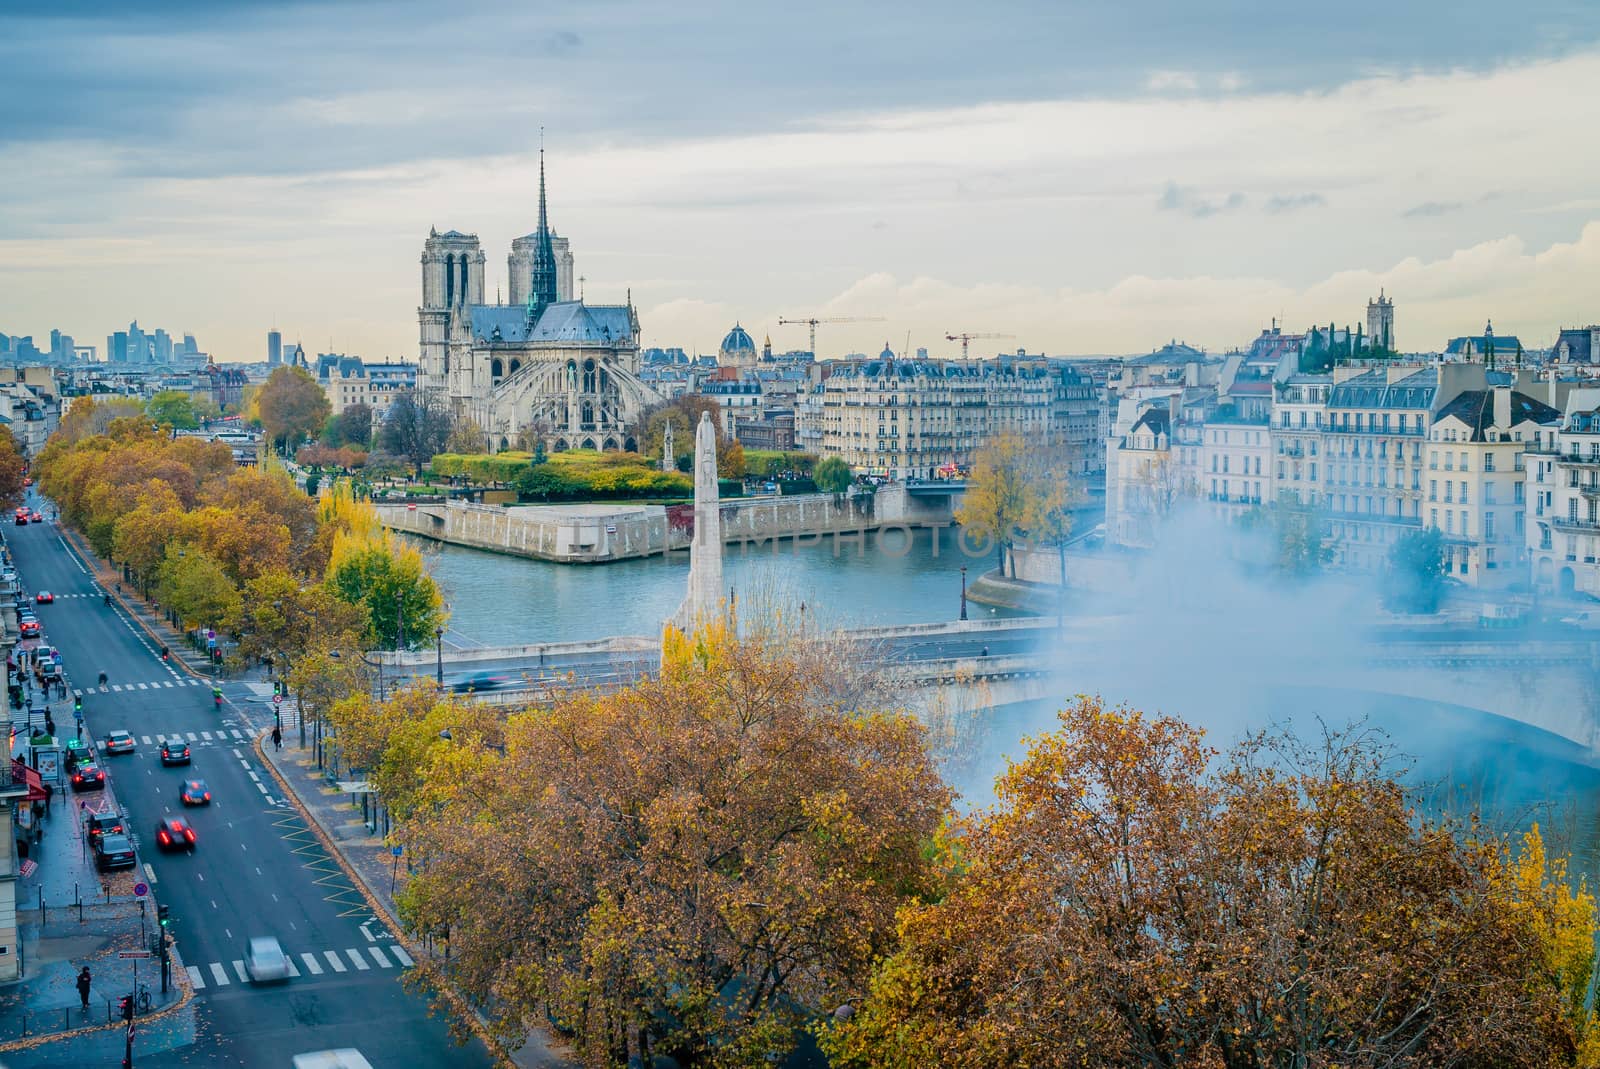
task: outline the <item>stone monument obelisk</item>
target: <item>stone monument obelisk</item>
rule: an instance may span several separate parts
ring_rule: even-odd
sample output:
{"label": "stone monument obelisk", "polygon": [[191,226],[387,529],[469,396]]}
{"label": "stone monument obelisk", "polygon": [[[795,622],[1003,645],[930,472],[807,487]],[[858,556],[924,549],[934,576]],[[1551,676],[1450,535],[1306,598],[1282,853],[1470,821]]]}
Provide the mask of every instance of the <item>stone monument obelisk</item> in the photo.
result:
{"label": "stone monument obelisk", "polygon": [[674,422],[669,418],[665,423],[663,430],[663,451],[659,469],[664,473],[676,473],[674,431]]}
{"label": "stone monument obelisk", "polygon": [[696,431],[694,469],[694,524],[687,595],[675,618],[678,626],[688,631],[722,613],[723,585],[722,555],[723,547],[720,525],[720,508],[715,427],[709,413],[703,412]]}

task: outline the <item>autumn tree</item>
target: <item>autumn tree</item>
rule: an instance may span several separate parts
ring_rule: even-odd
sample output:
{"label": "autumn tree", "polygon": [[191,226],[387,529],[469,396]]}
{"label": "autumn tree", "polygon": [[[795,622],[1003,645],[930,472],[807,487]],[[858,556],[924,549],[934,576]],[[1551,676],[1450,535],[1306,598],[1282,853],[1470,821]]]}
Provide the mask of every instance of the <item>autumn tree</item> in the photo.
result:
{"label": "autumn tree", "polygon": [[371,446],[373,427],[373,410],[366,404],[357,403],[349,406],[336,415],[330,416],[325,425],[320,438],[321,444],[331,447],[352,446],[365,450]]}
{"label": "autumn tree", "polygon": [[444,447],[444,452],[465,455],[473,455],[485,452],[487,447],[487,435],[481,426],[471,419],[464,419],[453,425]]}
{"label": "autumn tree", "polygon": [[398,393],[389,405],[381,427],[375,439],[385,452],[409,460],[419,477],[422,469],[434,456],[443,451],[451,433],[452,423],[450,412],[432,394],[416,390]]}
{"label": "autumn tree", "polygon": [[1383,590],[1385,604],[1393,611],[1426,614],[1437,612],[1444,595],[1444,558],[1443,537],[1437,527],[1404,533],[1390,548],[1387,559],[1387,575]]}
{"label": "autumn tree", "polygon": [[311,374],[304,369],[285,365],[275,368],[254,399],[255,406],[265,432],[279,451],[287,451],[304,439],[316,433],[324,424],[330,412],[330,405],[322,388]]}
{"label": "autumn tree", "polygon": [[720,404],[713,398],[698,394],[687,394],[646,410],[643,416],[644,432],[640,450],[645,456],[660,457],[664,443],[664,428],[669,421],[674,427],[674,464],[692,456],[695,448],[695,437],[702,413],[709,414],[713,425],[721,438]]}
{"label": "autumn tree", "polygon": [[70,405],[63,413],[56,430],[51,436],[51,441],[65,447],[73,445],[81,440],[105,434],[113,420],[133,416],[144,416],[144,407],[137,399],[117,396],[83,396],[70,399]]}
{"label": "autumn tree", "polygon": [[719,439],[717,446],[717,470],[719,478],[728,479],[741,479],[745,472],[745,457],[742,445],[734,439]]}
{"label": "autumn tree", "polygon": [[432,643],[434,629],[444,623],[443,601],[437,587],[423,566],[420,554],[410,547],[392,547],[376,542],[341,553],[335,552],[326,575],[329,590],[345,601],[366,606],[368,639],[381,649],[411,648]]}
{"label": "autumn tree", "polygon": [[26,465],[15,438],[7,428],[0,428],[0,507],[10,508],[21,502],[25,490],[23,482],[26,477]]}
{"label": "autumn tree", "polygon": [[1064,446],[1047,449],[1034,455],[1028,465],[1027,491],[1021,525],[1032,545],[1053,547],[1057,554],[1060,605],[1064,606],[1066,591],[1066,548],[1074,529],[1074,509],[1083,496],[1082,487],[1071,477],[1073,450]]}
{"label": "autumn tree", "polygon": [[200,419],[191,395],[183,390],[163,390],[156,393],[145,405],[145,413],[157,426],[169,426],[179,430],[192,430],[199,427]]}
{"label": "autumn tree", "polygon": [[170,548],[157,572],[156,591],[161,601],[175,610],[188,628],[219,625],[233,617],[237,610],[239,595],[233,581],[220,563],[198,548],[179,546]]}
{"label": "autumn tree", "polygon": [[1571,1065],[1576,1041],[1559,989],[1498,881],[1499,849],[1417,815],[1386,768],[1387,754],[1364,734],[1335,734],[1312,746],[1282,736],[1249,738],[1227,756],[1211,752],[1197,729],[1082,697],[998,780],[995,806],[960,821],[945,856],[948,890],[940,900],[901,911],[899,951],[882,961],[853,1016],[824,1029],[823,1045],[837,1067],[1144,1067]]}
{"label": "autumn tree", "polygon": [[849,465],[840,458],[829,456],[817,462],[812,474],[813,481],[820,491],[836,494],[843,494],[849,489],[853,480]]}
{"label": "autumn tree", "polygon": [[962,505],[958,508],[955,519],[964,527],[981,536],[993,546],[997,555],[998,569],[1003,576],[1006,570],[1007,551],[1022,534],[1034,491],[1031,481],[1028,449],[1021,437],[1009,432],[994,437],[975,453]]}
{"label": "autumn tree", "polygon": [[402,896],[403,917],[416,931],[450,932],[453,977],[506,1037],[520,1036],[549,1013],[569,1027],[585,1065],[616,1066],[670,1054],[686,1064],[757,1066],[776,1062],[794,1045],[796,1025],[863,986],[875,959],[890,948],[897,906],[931,890],[926,852],[951,799],[928,758],[920,726],[910,717],[833,703],[816,686],[825,675],[795,642],[739,639],[717,624],[689,636],[669,632],[660,676],[613,693],[574,695],[452,732],[451,743],[437,739],[444,720],[436,711],[402,729],[412,741],[392,767],[418,784],[402,835],[422,864]]}

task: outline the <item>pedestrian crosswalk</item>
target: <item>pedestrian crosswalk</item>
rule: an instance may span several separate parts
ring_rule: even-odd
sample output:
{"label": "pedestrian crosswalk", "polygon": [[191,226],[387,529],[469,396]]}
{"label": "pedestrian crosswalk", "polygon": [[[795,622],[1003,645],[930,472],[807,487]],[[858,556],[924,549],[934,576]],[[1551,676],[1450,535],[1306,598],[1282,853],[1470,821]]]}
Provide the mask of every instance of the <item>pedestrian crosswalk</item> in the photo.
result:
{"label": "pedestrian crosswalk", "polygon": [[189,677],[181,677],[172,679],[132,683],[120,683],[103,686],[94,686],[83,688],[85,693],[117,693],[171,688],[207,686],[210,681]]}
{"label": "pedestrian crosswalk", "polygon": [[[362,948],[350,947],[339,951],[333,950],[285,952],[290,978],[295,979],[384,970],[406,969],[414,965],[414,960],[401,945],[373,945]],[[186,971],[196,991],[251,983],[243,958],[186,966]]]}
{"label": "pedestrian crosswalk", "polygon": [[[192,746],[209,744],[230,744],[236,742],[249,742],[254,737],[246,732],[235,729],[219,729],[211,731],[170,732],[163,734],[135,736],[141,745],[149,747],[157,745],[163,738],[173,740],[185,740]],[[102,738],[99,743],[102,748],[107,744],[107,739]]]}

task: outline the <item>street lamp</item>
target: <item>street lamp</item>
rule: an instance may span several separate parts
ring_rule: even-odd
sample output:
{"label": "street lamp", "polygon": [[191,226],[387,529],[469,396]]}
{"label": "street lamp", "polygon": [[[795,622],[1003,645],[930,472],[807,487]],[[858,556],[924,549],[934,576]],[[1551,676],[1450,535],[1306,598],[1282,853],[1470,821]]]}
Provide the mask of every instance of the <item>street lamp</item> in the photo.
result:
{"label": "street lamp", "polygon": [[403,595],[401,591],[396,591],[395,597],[397,624],[396,652],[405,649],[403,619]]}
{"label": "street lamp", "polygon": [[441,692],[443,688],[442,665],[442,638],[443,630],[441,626],[436,626],[435,632],[436,640],[436,683]]}
{"label": "street lamp", "polygon": [[967,566],[960,566],[961,586],[961,591],[959,620],[964,621],[968,620],[967,600],[966,591],[966,580]]}

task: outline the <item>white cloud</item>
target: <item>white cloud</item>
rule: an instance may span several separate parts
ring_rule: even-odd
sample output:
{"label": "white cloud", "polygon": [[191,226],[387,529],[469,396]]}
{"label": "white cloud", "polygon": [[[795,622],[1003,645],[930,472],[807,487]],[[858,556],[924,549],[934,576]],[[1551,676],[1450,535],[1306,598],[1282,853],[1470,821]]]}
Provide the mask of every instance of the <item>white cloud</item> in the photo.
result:
{"label": "white cloud", "polygon": [[[1591,264],[1600,142],[1569,131],[1600,128],[1600,95],[1571,91],[1600,81],[1600,52],[1482,72],[1363,79],[1324,93],[1185,92],[1180,71],[1135,98],[980,104],[959,109],[836,114],[740,136],[620,141],[573,153],[552,136],[551,209],[556,227],[571,240],[591,300],[621,300],[631,286],[649,342],[710,350],[736,317],[783,348],[803,343],[803,332],[779,333],[775,317],[842,308],[889,322],[818,332],[825,353],[931,341],[953,331],[1008,330],[1032,351],[1139,351],[1175,335],[1217,346],[1239,344],[1280,311],[1292,323],[1354,320],[1380,282],[1399,300],[1402,344],[1432,345],[1489,317],[1530,339],[1551,335],[1559,322],[1600,317],[1593,297],[1555,267],[1563,258]],[[57,325],[87,339],[133,319],[189,330],[223,356],[255,357],[270,319],[369,355],[414,353],[417,256],[429,224],[479,232],[489,255],[491,294],[504,273],[507,244],[534,224],[537,159],[529,130],[492,146],[470,167],[455,160],[297,177],[114,182],[92,146],[67,146],[17,162],[25,187],[1,204],[0,266],[0,330],[42,333]],[[343,121],[366,122],[386,108],[433,108],[399,90],[307,104]],[[1498,166],[1463,166],[1482,145],[1493,145]],[[1445,215],[1421,206],[1460,205]]]}

